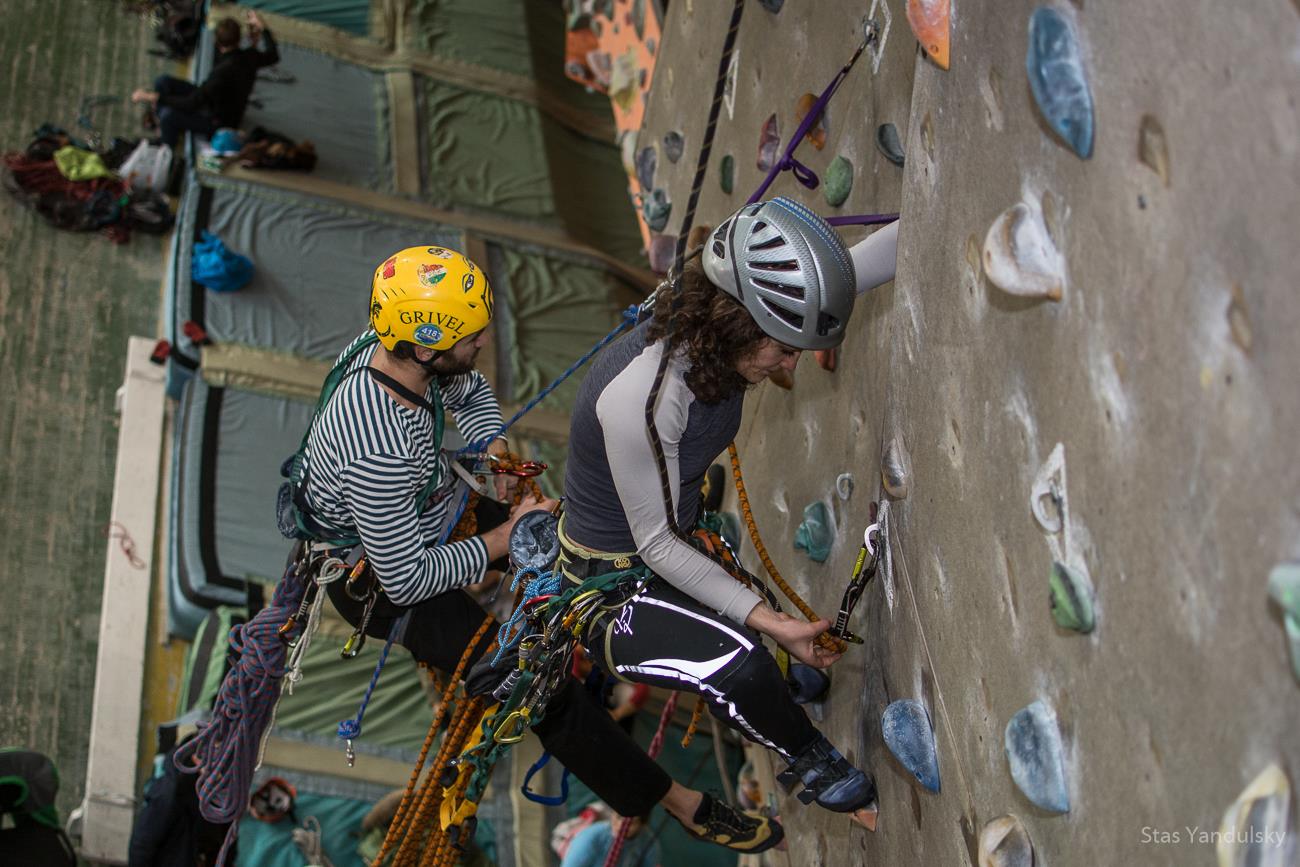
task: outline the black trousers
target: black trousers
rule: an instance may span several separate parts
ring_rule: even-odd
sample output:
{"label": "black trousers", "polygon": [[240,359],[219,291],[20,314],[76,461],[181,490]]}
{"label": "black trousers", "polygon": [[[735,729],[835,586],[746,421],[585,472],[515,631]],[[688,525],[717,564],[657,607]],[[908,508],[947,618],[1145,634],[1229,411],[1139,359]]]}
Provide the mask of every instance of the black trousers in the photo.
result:
{"label": "black trousers", "polygon": [[[621,816],[643,816],[668,793],[672,780],[617,724],[606,709],[571,676],[546,709],[545,718],[532,729],[549,752]],[[400,642],[416,660],[450,676],[487,613],[467,594],[457,589],[410,607],[411,616]],[[376,604],[365,634],[386,640],[394,622],[408,610],[381,599]],[[345,594],[341,581],[328,585],[329,597],[341,615],[354,625],[360,622],[364,605]],[[483,639],[469,661],[470,666],[482,655],[491,639]]]}
{"label": "black trousers", "polygon": [[655,577],[625,605],[595,620],[587,631],[585,645],[608,671],[624,679],[703,695],[713,715],[751,740],[779,752],[788,761],[799,754],[819,736],[803,709],[794,702],[776,661],[755,632],[711,610],[660,577]]}

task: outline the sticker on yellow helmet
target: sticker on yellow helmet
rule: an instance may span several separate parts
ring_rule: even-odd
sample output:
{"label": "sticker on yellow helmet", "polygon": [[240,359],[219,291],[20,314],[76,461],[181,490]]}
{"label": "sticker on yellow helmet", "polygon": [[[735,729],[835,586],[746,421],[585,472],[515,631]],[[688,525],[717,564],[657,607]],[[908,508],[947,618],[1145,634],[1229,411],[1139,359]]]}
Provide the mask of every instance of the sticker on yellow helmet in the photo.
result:
{"label": "sticker on yellow helmet", "polygon": [[443,338],[443,333],[437,325],[431,324],[424,324],[414,330],[414,337],[416,341],[424,345],[429,346],[437,344]]}
{"label": "sticker on yellow helmet", "polygon": [[429,288],[433,288],[446,276],[447,270],[445,266],[438,264],[421,264],[417,266],[417,278],[422,285]]}

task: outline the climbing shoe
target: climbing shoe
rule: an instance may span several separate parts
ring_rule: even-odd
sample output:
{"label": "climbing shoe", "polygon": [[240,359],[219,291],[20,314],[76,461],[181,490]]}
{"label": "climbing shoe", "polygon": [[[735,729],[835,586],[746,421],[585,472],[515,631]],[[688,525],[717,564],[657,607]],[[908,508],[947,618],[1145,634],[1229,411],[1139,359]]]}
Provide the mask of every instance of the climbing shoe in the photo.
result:
{"label": "climbing shoe", "polygon": [[876,787],[871,776],[853,766],[820,734],[815,741],[795,758],[788,768],[777,777],[777,781],[788,791],[798,784],[803,786],[797,797],[804,805],[816,801],[820,806],[835,812],[849,813],[864,807],[876,800]]}
{"label": "climbing shoe", "polygon": [[691,823],[682,822],[688,833],[697,838],[742,853],[758,853],[776,846],[784,837],[783,827],[776,819],[756,813],[743,812],[705,793]]}

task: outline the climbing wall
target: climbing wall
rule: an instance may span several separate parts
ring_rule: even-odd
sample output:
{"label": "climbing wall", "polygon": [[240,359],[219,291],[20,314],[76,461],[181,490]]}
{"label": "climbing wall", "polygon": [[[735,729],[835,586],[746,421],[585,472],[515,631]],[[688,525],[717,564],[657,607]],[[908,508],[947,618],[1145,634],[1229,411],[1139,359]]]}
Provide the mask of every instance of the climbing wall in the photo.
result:
{"label": "climbing wall", "polygon": [[[1213,2],[1050,2],[952,0],[950,30],[943,27],[943,1],[924,4],[938,23],[924,34],[934,58],[920,50],[903,1],[748,3],[740,34],[734,112],[724,112],[697,220],[717,224],[762,180],[757,163],[761,131],[773,113],[785,145],[803,92],[819,93],[860,41],[863,16],[872,15],[880,35],[832,101],[823,150],[805,142],[795,156],[823,177],[838,156],[852,165],[853,188],[840,208],[784,172],[770,193],[793,196],[828,215],[902,210],[897,279],[860,301],[834,373],[804,357],[789,392],[767,382],[750,394],[739,444],[757,520],[778,564],[817,610],[833,618],[875,500],[886,514],[889,554],[854,615],[852,628],[867,638],[834,667],[830,697],[813,712],[832,741],[877,777],[881,799],[877,832],[771,791],[787,825],[791,851],[766,858],[778,864],[1021,864],[1053,864],[1294,864],[1297,846],[1293,784],[1300,762],[1300,630],[1295,571],[1277,566],[1300,558],[1300,484],[1294,433],[1300,426],[1295,194],[1299,140],[1296,4],[1270,0],[1233,11]],[[673,2],[641,142],[657,149],[654,184],[673,205],[663,233],[678,231],[731,3]],[[791,547],[805,506],[820,500],[830,512],[835,542],[824,564]],[[882,124],[895,124],[906,164],[896,168],[876,141]],[[685,138],[683,158],[666,161],[661,138],[674,130]],[[884,742],[885,719],[911,752],[907,767]],[[734,193],[720,188],[720,160],[734,155]],[[931,726],[938,780],[924,761]],[[834,492],[840,473],[854,478],[847,499]]]}

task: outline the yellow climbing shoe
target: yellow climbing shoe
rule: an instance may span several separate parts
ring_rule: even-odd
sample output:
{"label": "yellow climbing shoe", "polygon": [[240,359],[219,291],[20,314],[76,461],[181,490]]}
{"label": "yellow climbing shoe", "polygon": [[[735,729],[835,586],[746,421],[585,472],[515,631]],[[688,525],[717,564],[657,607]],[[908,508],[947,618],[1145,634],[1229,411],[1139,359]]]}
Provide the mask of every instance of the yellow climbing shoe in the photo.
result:
{"label": "yellow climbing shoe", "polygon": [[681,823],[693,837],[742,853],[758,853],[776,846],[784,837],[783,827],[776,819],[752,812],[743,812],[705,793],[691,823]]}

